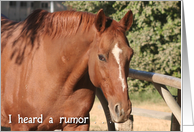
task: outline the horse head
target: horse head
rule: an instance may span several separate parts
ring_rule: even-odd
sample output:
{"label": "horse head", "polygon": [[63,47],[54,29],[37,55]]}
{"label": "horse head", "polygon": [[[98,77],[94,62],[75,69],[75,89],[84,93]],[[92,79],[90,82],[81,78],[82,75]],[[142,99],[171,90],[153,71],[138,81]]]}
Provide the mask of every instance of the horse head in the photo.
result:
{"label": "horse head", "polygon": [[131,112],[131,108],[132,106],[128,95],[128,91],[127,78],[129,70],[129,64],[131,59],[133,55],[133,51],[129,44],[127,39],[125,35],[125,32],[130,29],[133,21],[133,15],[131,10],[127,12],[123,18],[118,22],[110,18],[106,17],[102,9],[98,11],[95,19],[94,26],[93,26],[96,31],[92,46],[90,50],[89,58],[88,63],[88,67],[90,79],[94,86],[101,88],[107,100],[111,115],[112,120],[117,123],[126,121],[128,119]]}

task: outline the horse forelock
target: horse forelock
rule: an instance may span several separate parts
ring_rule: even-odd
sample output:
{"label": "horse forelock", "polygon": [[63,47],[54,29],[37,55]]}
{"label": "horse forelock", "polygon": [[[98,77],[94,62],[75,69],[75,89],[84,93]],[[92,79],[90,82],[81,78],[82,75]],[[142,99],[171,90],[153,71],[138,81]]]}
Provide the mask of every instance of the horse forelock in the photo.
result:
{"label": "horse forelock", "polygon": [[120,34],[125,34],[125,27],[119,23],[114,20],[111,22],[110,28],[108,28],[108,30],[106,31],[109,31],[112,35],[113,33],[115,38],[116,37]]}

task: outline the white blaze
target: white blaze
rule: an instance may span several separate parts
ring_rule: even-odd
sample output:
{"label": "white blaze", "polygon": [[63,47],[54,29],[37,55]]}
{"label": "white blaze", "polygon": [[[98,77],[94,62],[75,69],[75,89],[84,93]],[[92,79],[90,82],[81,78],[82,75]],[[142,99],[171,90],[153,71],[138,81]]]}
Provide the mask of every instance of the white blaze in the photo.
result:
{"label": "white blaze", "polygon": [[122,50],[118,47],[118,43],[116,43],[112,51],[112,53],[114,56],[119,66],[119,78],[121,81],[122,86],[123,90],[123,92],[126,87],[124,81],[124,77],[123,79],[121,71],[120,58],[119,57],[122,52]]}

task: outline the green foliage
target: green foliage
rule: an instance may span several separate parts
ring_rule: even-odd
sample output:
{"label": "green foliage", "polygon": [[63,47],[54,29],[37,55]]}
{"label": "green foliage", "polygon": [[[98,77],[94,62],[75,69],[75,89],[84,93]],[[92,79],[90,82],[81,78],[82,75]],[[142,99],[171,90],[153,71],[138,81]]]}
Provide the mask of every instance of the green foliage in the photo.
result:
{"label": "green foliage", "polygon": [[[151,90],[151,88],[149,88],[145,91],[131,92],[129,92],[130,101],[131,100],[133,105],[133,103],[136,104],[141,104],[142,102],[157,103],[164,102],[163,98],[161,96],[157,90]],[[177,96],[177,89],[171,87],[167,87],[172,95],[175,96]],[[152,87],[154,87],[153,84]]]}
{"label": "green foliage", "polygon": [[139,91],[140,92],[129,93],[130,101],[131,99],[132,104],[141,104],[142,102],[157,103],[164,102],[164,101],[160,95],[157,91],[151,91],[147,90],[149,91],[143,91],[145,92]]}
{"label": "green foliage", "polygon": [[70,9],[74,9],[78,11],[84,11],[93,13],[97,13],[99,9],[103,8],[104,12],[106,15],[110,15],[114,13],[115,11],[115,9],[111,6],[116,2],[112,1],[67,1],[63,3],[64,5],[69,7]]}
{"label": "green foliage", "polygon": [[[68,1],[63,4],[79,11],[86,11],[96,13],[99,9],[103,8],[106,15],[118,21],[125,15],[127,11],[132,10],[134,15],[134,21],[131,29],[127,33],[127,37],[129,41],[130,45],[134,50],[134,56],[131,62],[130,67],[137,70],[141,70],[146,71],[159,73],[173,76],[181,78],[181,1]],[[144,91],[148,89],[154,90],[152,85],[149,82],[137,80],[132,80],[128,82],[128,84],[131,92],[138,91]]]}

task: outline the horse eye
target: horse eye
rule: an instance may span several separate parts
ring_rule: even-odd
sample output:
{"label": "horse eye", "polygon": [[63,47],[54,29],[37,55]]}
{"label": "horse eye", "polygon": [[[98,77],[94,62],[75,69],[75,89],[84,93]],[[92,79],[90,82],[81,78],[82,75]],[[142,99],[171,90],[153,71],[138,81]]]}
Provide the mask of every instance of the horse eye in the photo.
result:
{"label": "horse eye", "polygon": [[105,57],[102,55],[98,55],[99,59],[99,60],[104,61],[106,61]]}

